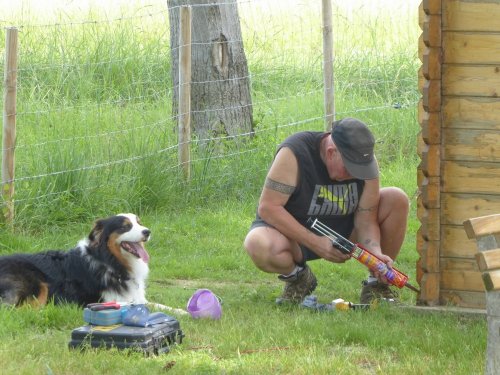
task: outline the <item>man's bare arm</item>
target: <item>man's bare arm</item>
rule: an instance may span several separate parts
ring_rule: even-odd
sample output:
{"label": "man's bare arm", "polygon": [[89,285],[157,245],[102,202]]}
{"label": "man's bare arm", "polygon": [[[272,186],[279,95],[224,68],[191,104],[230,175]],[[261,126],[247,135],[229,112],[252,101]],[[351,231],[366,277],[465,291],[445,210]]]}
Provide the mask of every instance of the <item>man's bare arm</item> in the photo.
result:
{"label": "man's bare arm", "polygon": [[295,188],[294,186],[288,185],[274,180],[269,177],[267,177],[265,181],[265,188],[267,188],[287,195],[291,195],[294,192]]}

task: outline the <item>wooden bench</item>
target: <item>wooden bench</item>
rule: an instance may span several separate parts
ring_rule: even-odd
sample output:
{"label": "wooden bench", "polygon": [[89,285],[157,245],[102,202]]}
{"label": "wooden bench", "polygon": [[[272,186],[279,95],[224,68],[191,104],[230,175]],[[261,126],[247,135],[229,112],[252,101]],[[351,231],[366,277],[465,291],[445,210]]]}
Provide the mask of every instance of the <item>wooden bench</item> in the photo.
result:
{"label": "wooden bench", "polygon": [[500,214],[496,214],[471,219],[464,221],[464,227],[469,239],[475,239],[478,252],[475,257],[479,268],[482,273],[482,277],[486,293],[486,303],[488,328],[486,368],[485,374],[500,374]]}

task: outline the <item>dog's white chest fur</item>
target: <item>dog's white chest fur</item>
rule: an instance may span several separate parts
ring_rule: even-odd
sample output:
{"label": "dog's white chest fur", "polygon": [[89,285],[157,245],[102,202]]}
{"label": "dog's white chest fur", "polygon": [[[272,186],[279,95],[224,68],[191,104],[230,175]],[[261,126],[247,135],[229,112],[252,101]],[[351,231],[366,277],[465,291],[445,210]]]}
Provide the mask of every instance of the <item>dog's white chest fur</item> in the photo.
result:
{"label": "dog's white chest fur", "polygon": [[148,303],[145,294],[146,285],[145,285],[149,270],[148,265],[141,260],[133,259],[131,262],[132,267],[131,274],[133,277],[125,283],[127,287],[121,294],[115,291],[108,290],[102,293],[102,298],[105,302],[110,301],[125,302],[129,303],[142,304]]}

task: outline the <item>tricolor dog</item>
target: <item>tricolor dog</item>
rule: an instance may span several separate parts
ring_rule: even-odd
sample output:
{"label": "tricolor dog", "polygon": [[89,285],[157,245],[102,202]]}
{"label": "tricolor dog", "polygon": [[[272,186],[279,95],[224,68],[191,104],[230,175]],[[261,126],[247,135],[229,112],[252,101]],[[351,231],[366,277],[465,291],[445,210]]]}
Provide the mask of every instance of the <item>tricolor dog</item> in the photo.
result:
{"label": "tricolor dog", "polygon": [[[143,245],[151,238],[151,230],[141,224],[137,215],[128,213],[97,220],[89,235],[78,243],[76,247],[68,251],[53,250],[31,254],[15,254],[0,257],[0,303],[18,306],[25,304],[41,306],[53,300],[55,304],[67,302],[84,306],[90,303],[113,301],[141,304],[147,303],[145,292],[146,281],[149,271],[149,256]],[[174,309],[158,304],[152,304],[156,307],[183,313],[183,310]]]}

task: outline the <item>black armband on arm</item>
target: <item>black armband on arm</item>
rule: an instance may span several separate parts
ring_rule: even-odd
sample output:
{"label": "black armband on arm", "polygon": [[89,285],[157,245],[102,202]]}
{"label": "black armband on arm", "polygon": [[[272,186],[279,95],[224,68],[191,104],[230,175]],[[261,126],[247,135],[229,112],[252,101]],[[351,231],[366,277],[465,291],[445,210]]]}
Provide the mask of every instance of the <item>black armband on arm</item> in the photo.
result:
{"label": "black armband on arm", "polygon": [[290,195],[295,191],[295,187],[276,181],[268,177],[267,177],[265,181],[265,188],[266,188],[279,192],[283,194]]}

